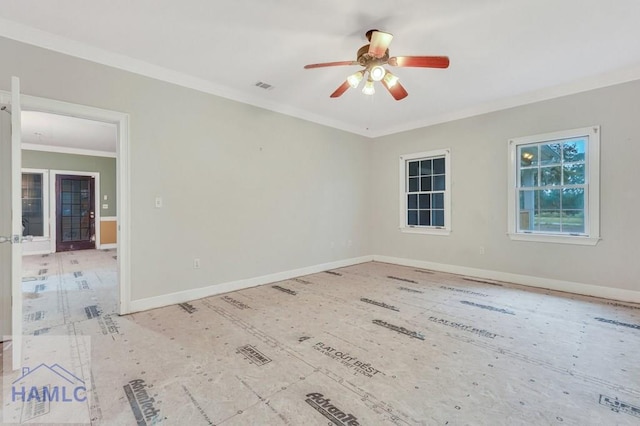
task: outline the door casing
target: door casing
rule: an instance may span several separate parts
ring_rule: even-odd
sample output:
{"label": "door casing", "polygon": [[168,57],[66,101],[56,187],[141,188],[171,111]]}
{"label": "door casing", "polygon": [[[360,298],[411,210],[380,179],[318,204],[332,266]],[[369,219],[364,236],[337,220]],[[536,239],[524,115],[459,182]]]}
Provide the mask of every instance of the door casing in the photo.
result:
{"label": "door casing", "polygon": [[[131,214],[130,207],[131,203],[130,192],[130,114],[51,99],[27,95],[21,95],[20,99],[25,110],[38,111],[71,116],[91,120],[106,122],[115,124],[117,128],[116,169],[116,188],[118,225],[117,238],[118,283],[119,291],[119,313],[123,315],[131,312],[131,295],[130,226]],[[0,90],[0,99],[10,99],[12,93]]]}

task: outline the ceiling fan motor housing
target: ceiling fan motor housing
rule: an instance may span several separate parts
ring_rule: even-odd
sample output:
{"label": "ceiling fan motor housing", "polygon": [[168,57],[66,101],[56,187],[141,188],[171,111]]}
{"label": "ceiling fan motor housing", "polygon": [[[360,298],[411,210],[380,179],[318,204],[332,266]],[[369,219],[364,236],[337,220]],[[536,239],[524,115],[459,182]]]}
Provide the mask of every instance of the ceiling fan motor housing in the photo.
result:
{"label": "ceiling fan motor housing", "polygon": [[387,49],[382,57],[378,58],[373,56],[368,53],[369,49],[369,44],[363,46],[358,50],[357,55],[357,62],[362,66],[368,68],[371,66],[380,65],[387,63],[389,56],[389,49]]}

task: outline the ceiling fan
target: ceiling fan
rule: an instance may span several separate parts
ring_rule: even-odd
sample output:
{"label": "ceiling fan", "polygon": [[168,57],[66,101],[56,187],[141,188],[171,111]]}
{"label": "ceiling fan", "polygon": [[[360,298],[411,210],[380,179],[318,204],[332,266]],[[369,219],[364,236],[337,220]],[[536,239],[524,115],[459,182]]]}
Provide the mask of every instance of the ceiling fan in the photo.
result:
{"label": "ceiling fan", "polygon": [[350,88],[357,88],[361,81],[367,76],[362,92],[371,95],[375,93],[374,82],[379,80],[396,101],[405,98],[408,94],[404,87],[400,84],[397,77],[382,66],[386,65],[404,67],[445,68],[449,67],[449,58],[445,56],[403,56],[389,57],[389,51],[388,47],[393,37],[392,34],[377,30],[369,30],[366,34],[369,44],[363,46],[357,51],[356,61],[344,61],[310,64],[304,66],[305,69],[338,66],[360,65],[365,68],[347,77],[346,81],[329,96],[335,98],[339,97]]}

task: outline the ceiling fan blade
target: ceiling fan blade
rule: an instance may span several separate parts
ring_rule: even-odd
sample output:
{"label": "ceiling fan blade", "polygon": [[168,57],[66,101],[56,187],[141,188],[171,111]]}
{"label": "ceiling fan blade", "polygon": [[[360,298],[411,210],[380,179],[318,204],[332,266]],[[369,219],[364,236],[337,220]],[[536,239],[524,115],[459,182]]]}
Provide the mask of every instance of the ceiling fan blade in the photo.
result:
{"label": "ceiling fan blade", "polygon": [[358,65],[360,64],[356,61],[339,61],[335,62],[319,63],[305,65],[303,69],[309,69],[325,67],[340,66]]}
{"label": "ceiling fan blade", "polygon": [[348,81],[345,81],[342,85],[337,88],[330,96],[331,98],[335,98],[339,97],[344,93],[350,88]]}
{"label": "ceiling fan blade", "polygon": [[399,56],[389,58],[388,64],[392,66],[405,67],[417,67],[440,68],[448,68],[450,62],[448,56]]}
{"label": "ceiling fan blade", "polygon": [[393,97],[396,101],[403,99],[407,96],[408,96],[408,93],[404,87],[398,82],[392,85],[394,86],[389,86],[387,82],[383,79],[381,82]]}
{"label": "ceiling fan blade", "polygon": [[371,38],[368,53],[372,56],[376,58],[382,58],[385,54],[393,37],[392,34],[379,31],[373,31],[371,34]]}

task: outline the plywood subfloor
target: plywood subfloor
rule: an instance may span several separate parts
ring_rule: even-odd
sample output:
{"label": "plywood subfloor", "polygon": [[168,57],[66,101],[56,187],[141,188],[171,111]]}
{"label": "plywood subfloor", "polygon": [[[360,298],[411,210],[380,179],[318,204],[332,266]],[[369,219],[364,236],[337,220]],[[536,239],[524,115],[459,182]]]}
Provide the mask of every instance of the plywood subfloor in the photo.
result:
{"label": "plywood subfloor", "polygon": [[505,283],[476,281],[461,276],[371,262],[122,317],[114,314],[116,306],[114,250],[30,258],[25,276],[25,332],[37,336],[90,336],[90,368],[81,372],[93,388],[88,408],[93,424],[290,425],[640,425],[640,306],[523,287]]}

